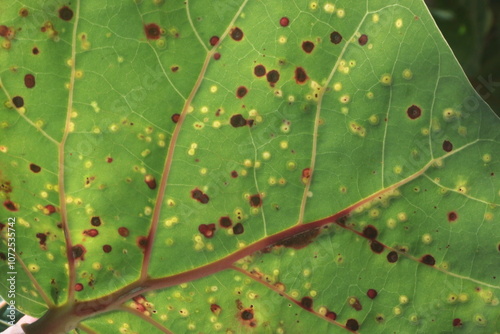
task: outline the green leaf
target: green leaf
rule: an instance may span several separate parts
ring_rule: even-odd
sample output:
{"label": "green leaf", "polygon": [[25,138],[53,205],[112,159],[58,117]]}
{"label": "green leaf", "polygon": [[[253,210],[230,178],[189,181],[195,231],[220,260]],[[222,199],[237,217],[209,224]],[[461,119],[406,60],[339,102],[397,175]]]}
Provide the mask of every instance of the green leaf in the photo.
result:
{"label": "green leaf", "polygon": [[472,88],[422,1],[265,2],[249,0],[219,1],[77,1],[70,3],[33,1],[0,4],[1,119],[0,162],[2,236],[0,269],[15,280],[0,282],[2,296],[24,313],[41,319],[23,328],[26,333],[250,333],[301,333],[312,330],[323,333],[403,333],[500,332],[498,207],[500,202],[499,119]]}

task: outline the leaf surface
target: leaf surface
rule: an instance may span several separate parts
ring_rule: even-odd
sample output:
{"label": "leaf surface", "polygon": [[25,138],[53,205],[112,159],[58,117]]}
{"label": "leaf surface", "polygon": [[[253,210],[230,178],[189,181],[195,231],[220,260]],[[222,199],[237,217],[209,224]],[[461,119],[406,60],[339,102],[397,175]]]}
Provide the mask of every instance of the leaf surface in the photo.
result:
{"label": "leaf surface", "polygon": [[[16,250],[16,308],[41,320],[25,328],[26,333],[61,333],[77,329],[89,333],[162,333],[211,332],[300,333],[309,330],[332,333],[449,333],[461,330],[489,333],[499,331],[498,239],[499,171],[499,119],[471,87],[422,1],[292,2],[232,1],[116,1],[98,2],[2,4],[0,20],[2,38],[0,83],[4,102],[1,113],[2,272],[9,272],[9,224],[15,217]],[[10,287],[2,280],[2,297]]]}

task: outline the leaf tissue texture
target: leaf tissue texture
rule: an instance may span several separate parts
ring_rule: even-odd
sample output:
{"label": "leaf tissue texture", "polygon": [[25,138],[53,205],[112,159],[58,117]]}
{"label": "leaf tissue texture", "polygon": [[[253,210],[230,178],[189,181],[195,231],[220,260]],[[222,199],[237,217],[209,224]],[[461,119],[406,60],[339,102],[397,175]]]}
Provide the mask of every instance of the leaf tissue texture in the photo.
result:
{"label": "leaf tissue texture", "polygon": [[[294,333],[500,333],[500,180],[500,121],[471,86],[421,0],[308,1],[217,0],[35,1],[0,1],[0,190],[1,198],[0,293],[7,302],[14,301],[17,309],[40,320],[23,327],[25,333]],[[15,271],[15,295],[8,280]]]}

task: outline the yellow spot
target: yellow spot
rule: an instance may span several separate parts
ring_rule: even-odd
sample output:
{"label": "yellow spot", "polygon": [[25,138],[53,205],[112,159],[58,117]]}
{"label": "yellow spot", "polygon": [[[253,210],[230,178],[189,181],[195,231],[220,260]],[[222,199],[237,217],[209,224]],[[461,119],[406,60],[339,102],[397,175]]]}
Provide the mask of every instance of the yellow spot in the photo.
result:
{"label": "yellow spot", "polygon": [[391,218],[390,217],[387,221],[387,226],[392,229],[394,229],[396,227],[397,223],[397,221],[395,219]]}
{"label": "yellow spot", "polygon": [[392,76],[389,74],[385,74],[381,77],[380,82],[382,84],[388,86],[392,84]]}
{"label": "yellow spot", "polygon": [[124,57],[120,56],[117,57],[117,62],[119,63],[123,63],[124,61]]}
{"label": "yellow spot", "polygon": [[207,106],[203,106],[201,109],[201,113],[205,114],[208,113],[209,110]]}
{"label": "yellow spot", "polygon": [[378,218],[380,215],[380,210],[375,208],[370,210],[369,214],[371,218]]}
{"label": "yellow spot", "polygon": [[275,185],[277,182],[276,178],[274,177],[270,177],[268,180],[269,185]]}
{"label": "yellow spot", "polygon": [[264,160],[269,160],[271,157],[271,153],[267,151],[266,151],[262,153],[262,156]]}
{"label": "yellow spot", "polygon": [[345,12],[344,9],[338,9],[337,11],[337,15],[339,18],[343,18],[345,16]]}
{"label": "yellow spot", "polygon": [[372,22],[377,23],[378,23],[380,18],[379,14],[373,14],[372,17]]}
{"label": "yellow spot", "polygon": [[141,156],[144,157],[148,156],[151,152],[149,149],[146,149],[141,152]]}
{"label": "yellow spot", "polygon": [[372,92],[368,92],[367,91],[366,96],[368,99],[373,99],[374,97],[374,93]]}
{"label": "yellow spot", "polygon": [[47,256],[48,260],[53,261],[55,257],[54,256],[52,253],[47,253]]}
{"label": "yellow spot", "polygon": [[280,148],[283,149],[287,149],[288,147],[288,141],[283,140],[283,141],[280,142]]}
{"label": "yellow spot", "polygon": [[281,132],[285,133],[289,133],[290,131],[290,122],[287,122],[283,123],[280,127]]}
{"label": "yellow spot", "polygon": [[404,222],[407,221],[407,214],[403,212],[401,212],[397,214],[397,217],[400,222]]}
{"label": "yellow spot", "polygon": [[467,188],[464,186],[459,186],[457,189],[458,192],[464,194],[468,193],[467,192]]}
{"label": "yellow spot", "polygon": [[366,131],[364,127],[353,121],[351,121],[349,125],[349,129],[350,129],[352,133],[356,134],[361,137],[365,137],[366,133]]}
{"label": "yellow spot", "polygon": [[458,300],[463,303],[467,302],[469,299],[468,295],[465,293],[460,293],[458,297]]}
{"label": "yellow spot", "polygon": [[394,307],[393,310],[394,315],[398,316],[402,314],[402,309],[399,307]]}
{"label": "yellow spot", "polygon": [[200,130],[203,129],[204,125],[204,123],[202,122],[197,121],[199,122],[195,122],[194,121],[193,126],[196,130]]}
{"label": "yellow spot", "polygon": [[484,154],[482,158],[483,162],[487,163],[491,162],[491,155],[489,154]]}
{"label": "yellow spot", "polygon": [[339,191],[342,193],[347,193],[347,187],[345,186],[341,186],[340,188],[339,186]]}
{"label": "yellow spot", "polygon": [[334,13],[335,9],[335,5],[334,5],[330,3],[326,3],[323,8],[324,8],[324,11],[330,14]]}
{"label": "yellow spot", "polygon": [[210,88],[210,92],[215,93],[217,92],[218,88],[216,85],[212,85]]}
{"label": "yellow spot", "polygon": [[70,132],[74,132],[75,128],[75,124],[72,122],[69,123],[68,131]]}
{"label": "yellow spot", "polygon": [[318,3],[314,1],[312,2],[311,2],[309,6],[311,8],[309,9],[316,10],[318,7]]}
{"label": "yellow spot", "polygon": [[341,109],[341,113],[345,115],[347,115],[349,111],[350,110],[346,107],[342,107]]}
{"label": "yellow spot", "polygon": [[200,171],[201,176],[202,175],[206,175],[208,170],[206,169],[208,168],[201,168]]}
{"label": "yellow spot", "polygon": [[338,82],[334,84],[333,87],[335,91],[340,91],[342,88],[342,83]]}
{"label": "yellow spot", "polygon": [[396,28],[398,28],[398,29],[402,27],[403,25],[403,21],[400,17],[400,19],[397,19],[395,23]]}
{"label": "yellow spot", "polygon": [[378,125],[379,123],[379,118],[378,116],[374,114],[369,117],[369,121],[371,125]]}
{"label": "yellow spot", "polygon": [[288,96],[288,101],[290,102],[294,102],[295,100],[295,96],[291,95]]}
{"label": "yellow spot", "polygon": [[280,44],[285,44],[287,42],[287,38],[284,36],[280,36],[278,40]]}
{"label": "yellow spot", "polygon": [[487,221],[492,221],[494,217],[493,213],[489,212],[486,212],[484,215],[484,219]]}
{"label": "yellow spot", "polygon": [[348,95],[344,95],[340,97],[340,102],[346,104],[350,102],[350,96]]}
{"label": "yellow spot", "polygon": [[30,271],[31,272],[38,272],[40,268],[39,265],[35,264],[30,264],[29,263],[28,268]]}
{"label": "yellow spot", "polygon": [[79,79],[83,77],[83,71],[79,70],[78,69],[75,73],[75,78]]}
{"label": "yellow spot", "polygon": [[248,168],[252,167],[252,165],[253,165],[251,160],[249,159],[245,159],[243,165],[244,163],[244,166]]}
{"label": "yellow spot", "polygon": [[85,168],[90,169],[92,167],[93,163],[90,161],[86,161],[85,164]]}
{"label": "yellow spot", "polygon": [[463,126],[460,126],[457,131],[459,135],[464,136],[468,135],[467,134],[467,128]]}
{"label": "yellow spot", "polygon": [[432,241],[432,236],[429,234],[424,234],[422,237],[422,242],[425,244],[430,244]]}
{"label": "yellow spot", "polygon": [[260,161],[256,161],[254,165],[254,169],[255,167],[256,169],[261,167],[261,162]]}
{"label": "yellow spot", "polygon": [[92,265],[92,268],[95,270],[101,270],[102,268],[102,264],[98,262],[94,262]]}
{"label": "yellow spot", "polygon": [[403,78],[407,80],[408,80],[412,79],[413,75],[412,71],[409,69],[405,69],[402,74]]}
{"label": "yellow spot", "polygon": [[297,167],[297,166],[296,162],[292,161],[288,161],[290,162],[287,162],[287,169],[291,171],[295,170]]}
{"label": "yellow spot", "polygon": [[351,67],[355,67],[356,65],[356,61],[354,60],[350,60],[349,63],[350,68]]}
{"label": "yellow spot", "polygon": [[393,170],[395,174],[401,174],[403,169],[401,166],[398,165],[394,167]]}
{"label": "yellow spot", "polygon": [[481,326],[485,326],[487,322],[485,317],[484,316],[480,314],[476,314],[474,317],[474,321],[476,325]]}

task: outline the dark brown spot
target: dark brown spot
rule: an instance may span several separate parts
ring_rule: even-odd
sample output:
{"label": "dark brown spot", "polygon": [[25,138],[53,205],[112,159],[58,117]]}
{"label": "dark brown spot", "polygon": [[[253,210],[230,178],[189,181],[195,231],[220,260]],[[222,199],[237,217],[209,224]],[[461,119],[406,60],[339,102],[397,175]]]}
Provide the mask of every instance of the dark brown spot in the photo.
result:
{"label": "dark brown spot", "polygon": [[161,29],[160,28],[157,24],[153,23],[150,24],[146,25],[145,24],[144,29],[145,33],[147,38],[152,40],[156,40],[160,38],[161,33]]}
{"label": "dark brown spot", "polygon": [[217,317],[221,312],[222,310],[220,306],[216,304],[211,304],[210,307],[211,312],[215,314]]}
{"label": "dark brown spot", "polygon": [[0,25],[0,36],[3,37],[7,37],[9,33],[9,29],[8,27],[4,25]]}
{"label": "dark brown spot", "polygon": [[49,204],[44,207],[45,208],[44,213],[48,215],[50,215],[56,212],[56,209],[54,205]]}
{"label": "dark brown spot", "polygon": [[357,331],[359,328],[359,324],[357,320],[353,319],[348,319],[346,323],[346,328],[352,331]]}
{"label": "dark brown spot", "polygon": [[265,66],[261,65],[258,65],[254,67],[254,73],[257,77],[261,77],[265,75],[266,74],[266,70]]}
{"label": "dark brown spot", "polygon": [[246,309],[241,312],[241,318],[244,320],[252,320],[254,318],[253,311],[252,309]]}
{"label": "dark brown spot", "polygon": [[384,249],[384,246],[379,242],[375,240],[374,240],[370,242],[370,247],[372,251],[378,254],[382,253]]}
{"label": "dark brown spot", "polygon": [[295,79],[298,84],[304,84],[308,79],[308,77],[305,71],[302,67],[297,67],[295,70]]}
{"label": "dark brown spot", "polygon": [[249,201],[249,202],[252,207],[260,207],[262,204],[262,200],[260,195],[258,194],[250,196]]}
{"label": "dark brown spot", "polygon": [[245,87],[243,86],[239,86],[241,87],[238,87],[236,92],[236,96],[241,99],[242,98],[248,93],[248,89]]}
{"label": "dark brown spot", "polygon": [[18,211],[18,209],[15,203],[9,200],[5,200],[3,204],[6,209],[10,211]]}
{"label": "dark brown spot", "polygon": [[328,318],[332,320],[336,320],[337,316],[337,314],[335,312],[331,311],[326,311],[328,312],[324,315]]}
{"label": "dark brown spot", "polygon": [[148,244],[148,238],[144,236],[141,236],[137,237],[137,244],[139,247],[140,248],[144,250],[147,248]]}
{"label": "dark brown spot", "polygon": [[301,179],[304,184],[306,184],[308,183],[311,176],[311,170],[310,168],[306,168],[302,170],[302,176],[301,174],[302,179]]}
{"label": "dark brown spot", "polygon": [[358,40],[359,44],[362,46],[366,45],[366,44],[368,41],[368,36],[364,34],[360,36]]}
{"label": "dark brown spot", "polygon": [[0,253],[0,260],[5,261],[7,260],[7,257],[5,253],[1,252]]}
{"label": "dark brown spot", "polygon": [[334,44],[339,44],[342,40],[342,36],[339,32],[335,31],[330,34],[330,41]]}
{"label": "dark brown spot", "polygon": [[29,88],[33,88],[35,85],[36,84],[34,75],[30,74],[26,74],[24,78],[24,82],[26,87]]}
{"label": "dark brown spot", "polygon": [[314,228],[316,229],[307,230],[282,240],[275,244],[275,246],[281,246],[288,247],[296,249],[300,249],[305,247],[313,241],[318,235],[320,231],[319,228]]}
{"label": "dark brown spot", "polygon": [[22,17],[26,17],[30,14],[29,13],[28,9],[24,8],[21,8],[19,12],[19,15]]}
{"label": "dark brown spot", "polygon": [[93,216],[90,221],[92,226],[96,226],[97,227],[101,225],[101,221],[100,217],[96,216]]}
{"label": "dark brown spot", "polygon": [[427,254],[422,257],[420,261],[425,264],[430,266],[434,266],[436,261],[432,255]]}
{"label": "dark brown spot", "polygon": [[215,46],[219,41],[219,37],[217,36],[213,36],[211,37],[209,42],[211,46]]}
{"label": "dark brown spot", "polygon": [[176,113],[177,114],[173,114],[171,117],[172,122],[177,123],[180,117],[180,114]]}
{"label": "dark brown spot", "polygon": [[214,235],[216,228],[215,229],[215,224],[200,224],[197,230],[207,238],[212,238]]}
{"label": "dark brown spot", "polygon": [[156,182],[156,178],[155,180],[154,176],[148,174],[148,175],[145,176],[144,180],[147,185],[151,190],[155,189],[157,185]]}
{"label": "dark brown spot", "polygon": [[171,71],[175,73],[176,72],[179,70],[179,66],[172,66],[171,69]]}
{"label": "dark brown spot", "polygon": [[358,299],[354,297],[349,297],[348,300],[349,305],[355,309],[357,311],[358,311],[362,310],[362,306]]}
{"label": "dark brown spot", "polygon": [[69,21],[73,18],[73,13],[72,9],[66,6],[64,6],[59,9],[59,16],[62,20]]}
{"label": "dark brown spot", "polygon": [[41,171],[41,167],[35,164],[31,163],[29,166],[30,170],[34,173],[39,173]]}
{"label": "dark brown spot", "polygon": [[268,82],[270,83],[271,87],[274,87],[275,83],[279,82],[280,76],[279,72],[275,70],[271,70],[271,71],[267,73],[266,77]]}
{"label": "dark brown spot", "polygon": [[362,233],[364,237],[368,238],[369,239],[376,239],[378,235],[378,231],[374,226],[370,225],[369,225],[364,228]]}
{"label": "dark brown spot", "polygon": [[39,244],[42,246],[46,246],[47,235],[44,233],[37,233],[36,236],[39,240]]}
{"label": "dark brown spot", "polygon": [[86,252],[86,250],[84,246],[80,245],[76,245],[72,247],[72,253],[73,257],[75,260],[79,259],[83,261],[84,259],[84,255]]}
{"label": "dark brown spot", "polygon": [[307,310],[312,310],[313,305],[313,301],[312,298],[308,297],[303,297],[300,302],[301,306]]}
{"label": "dark brown spot", "polygon": [[77,291],[78,292],[83,290],[84,288],[83,284],[79,283],[77,283],[77,285],[76,283],[74,287],[75,291]]}
{"label": "dark brown spot", "polygon": [[12,100],[13,103],[16,108],[20,108],[24,106],[24,99],[20,96],[15,96]]}
{"label": "dark brown spot", "polygon": [[407,110],[407,114],[409,118],[413,120],[419,118],[421,115],[421,108],[415,105],[411,105]]}
{"label": "dark brown spot", "polygon": [[231,177],[233,178],[237,178],[238,176],[238,175],[237,171],[234,171],[234,169],[231,173]]}
{"label": "dark brown spot", "polygon": [[449,222],[453,222],[457,220],[458,218],[458,216],[456,212],[453,211],[448,213],[448,220]]}
{"label": "dark brown spot", "polygon": [[241,29],[237,27],[236,27],[232,29],[231,28],[230,34],[231,38],[236,41],[241,41],[244,35]]}
{"label": "dark brown spot", "polygon": [[84,229],[83,234],[88,236],[91,237],[96,237],[99,233],[97,229],[88,229],[90,230],[85,230]]}
{"label": "dark brown spot", "polygon": [[443,150],[446,152],[451,152],[453,149],[453,145],[450,141],[446,140],[445,140],[442,145]]}
{"label": "dark brown spot", "polygon": [[244,117],[240,114],[236,114],[230,117],[230,123],[234,128],[241,127],[247,125],[247,122]]}
{"label": "dark brown spot", "polygon": [[387,258],[388,262],[390,263],[394,263],[398,261],[398,253],[394,251],[392,251],[388,253]]}
{"label": "dark brown spot", "polygon": [[191,191],[191,197],[199,202],[203,204],[207,204],[209,201],[209,197],[200,190],[197,188],[195,188],[195,189]]}
{"label": "dark brown spot", "polygon": [[371,299],[373,299],[377,297],[378,293],[375,289],[369,289],[367,292],[367,296]]}
{"label": "dark brown spot", "polygon": [[108,253],[112,251],[112,246],[110,245],[103,245],[103,247],[102,248],[105,253]]}
{"label": "dark brown spot", "polygon": [[240,223],[238,223],[233,226],[233,234],[238,235],[243,233],[244,232],[244,228],[242,224]]}
{"label": "dark brown spot", "polygon": [[460,327],[462,326],[462,322],[460,318],[455,318],[452,323],[453,325],[453,327]]}
{"label": "dark brown spot", "polygon": [[302,43],[302,47],[303,51],[307,53],[311,53],[313,50],[315,46],[315,44],[313,42],[309,41],[305,41]]}
{"label": "dark brown spot", "polygon": [[118,227],[118,232],[120,236],[125,237],[129,236],[129,232],[128,228],[124,227],[120,227],[119,229]]}
{"label": "dark brown spot", "polygon": [[213,56],[214,60],[219,60],[221,58],[221,54],[217,52],[216,54],[215,52]]}
{"label": "dark brown spot", "polygon": [[286,17],[282,17],[280,20],[280,25],[283,27],[287,27],[289,24],[289,19]]}
{"label": "dark brown spot", "polygon": [[37,55],[39,54],[39,49],[37,47],[33,47],[32,50],[32,54]]}
{"label": "dark brown spot", "polygon": [[223,216],[225,217],[220,217],[219,222],[220,226],[224,228],[228,228],[232,226],[232,220],[227,216]]}

